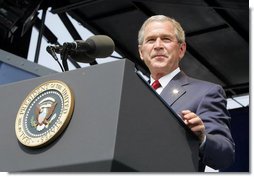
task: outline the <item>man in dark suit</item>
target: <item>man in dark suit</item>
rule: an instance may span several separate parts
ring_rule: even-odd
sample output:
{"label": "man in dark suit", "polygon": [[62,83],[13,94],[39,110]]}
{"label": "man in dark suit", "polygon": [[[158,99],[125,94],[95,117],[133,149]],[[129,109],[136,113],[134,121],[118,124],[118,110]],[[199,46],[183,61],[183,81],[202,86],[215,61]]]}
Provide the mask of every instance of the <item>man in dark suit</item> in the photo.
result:
{"label": "man in dark suit", "polygon": [[162,15],[157,15],[151,17],[145,21],[139,32],[138,40],[139,44],[139,51],[140,57],[149,68],[151,85],[153,86],[157,84],[156,91],[183,120],[188,127],[197,135],[200,141],[200,171],[204,171],[205,165],[215,169],[222,169],[228,167],[234,161],[235,147],[230,130],[230,117],[226,107],[226,102],[225,93],[221,86],[209,82],[203,81],[188,77],[179,67],[179,63],[186,51],[185,34],[180,24],[173,19]]}

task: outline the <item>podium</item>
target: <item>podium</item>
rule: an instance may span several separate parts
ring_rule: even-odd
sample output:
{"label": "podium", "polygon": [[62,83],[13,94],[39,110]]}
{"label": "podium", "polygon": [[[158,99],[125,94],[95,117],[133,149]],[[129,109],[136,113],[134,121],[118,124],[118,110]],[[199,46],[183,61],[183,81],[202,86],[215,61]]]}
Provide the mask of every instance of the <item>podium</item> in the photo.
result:
{"label": "podium", "polygon": [[[46,171],[67,172],[71,171],[80,172],[193,172],[198,171],[198,154],[199,144],[197,138],[184,124],[181,120],[151,88],[148,84],[141,79],[135,71],[135,67],[133,63],[126,59],[88,67],[62,73],[59,73],[0,86],[0,110],[1,114],[0,133],[0,170],[10,172],[33,171]],[[63,132],[52,142],[46,146],[35,148],[26,147],[18,141],[15,132],[15,122],[18,110],[21,104],[30,91],[42,83],[51,80],[60,80],[67,84],[73,92],[75,103],[73,114],[69,123]]]}

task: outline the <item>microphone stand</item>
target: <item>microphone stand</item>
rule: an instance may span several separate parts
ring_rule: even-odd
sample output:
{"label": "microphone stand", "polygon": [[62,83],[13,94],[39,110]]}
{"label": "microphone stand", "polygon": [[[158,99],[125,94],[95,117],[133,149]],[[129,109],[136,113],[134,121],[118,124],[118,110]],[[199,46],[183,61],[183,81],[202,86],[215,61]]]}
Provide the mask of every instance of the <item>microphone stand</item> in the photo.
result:
{"label": "microphone stand", "polygon": [[62,62],[62,64],[64,68],[65,71],[68,71],[69,69],[67,61],[68,54],[69,50],[69,46],[64,44],[61,52],[60,53],[61,58]]}
{"label": "microphone stand", "polygon": [[[68,63],[67,61],[69,53],[71,50],[71,45],[67,43],[64,43],[63,46],[48,46],[46,49],[49,54],[55,59],[61,68],[62,72],[69,71]],[[57,57],[56,53],[59,53],[62,61],[62,66],[60,63]],[[78,68],[79,68],[81,67],[77,64],[78,65],[74,65]]]}

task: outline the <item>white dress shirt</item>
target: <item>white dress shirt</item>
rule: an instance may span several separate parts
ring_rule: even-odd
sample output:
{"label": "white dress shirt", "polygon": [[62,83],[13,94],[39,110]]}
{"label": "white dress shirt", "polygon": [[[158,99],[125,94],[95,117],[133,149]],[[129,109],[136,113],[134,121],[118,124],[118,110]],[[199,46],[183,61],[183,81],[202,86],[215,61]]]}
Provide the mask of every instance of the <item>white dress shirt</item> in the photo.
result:
{"label": "white dress shirt", "polygon": [[[159,95],[166,86],[172,79],[172,78],[180,72],[180,68],[179,67],[172,72],[160,78],[159,81],[161,85],[162,86],[157,89],[156,90],[156,91]],[[152,84],[155,80],[150,76],[150,85],[152,85]]]}

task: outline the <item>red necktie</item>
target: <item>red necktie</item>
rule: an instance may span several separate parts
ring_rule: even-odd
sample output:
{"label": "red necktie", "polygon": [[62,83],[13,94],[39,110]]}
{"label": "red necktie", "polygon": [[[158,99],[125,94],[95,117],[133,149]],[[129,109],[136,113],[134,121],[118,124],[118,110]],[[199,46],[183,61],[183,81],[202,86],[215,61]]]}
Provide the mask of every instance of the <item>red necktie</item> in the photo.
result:
{"label": "red necktie", "polygon": [[155,90],[161,86],[161,85],[158,80],[155,80],[152,84],[152,86],[154,89]]}

